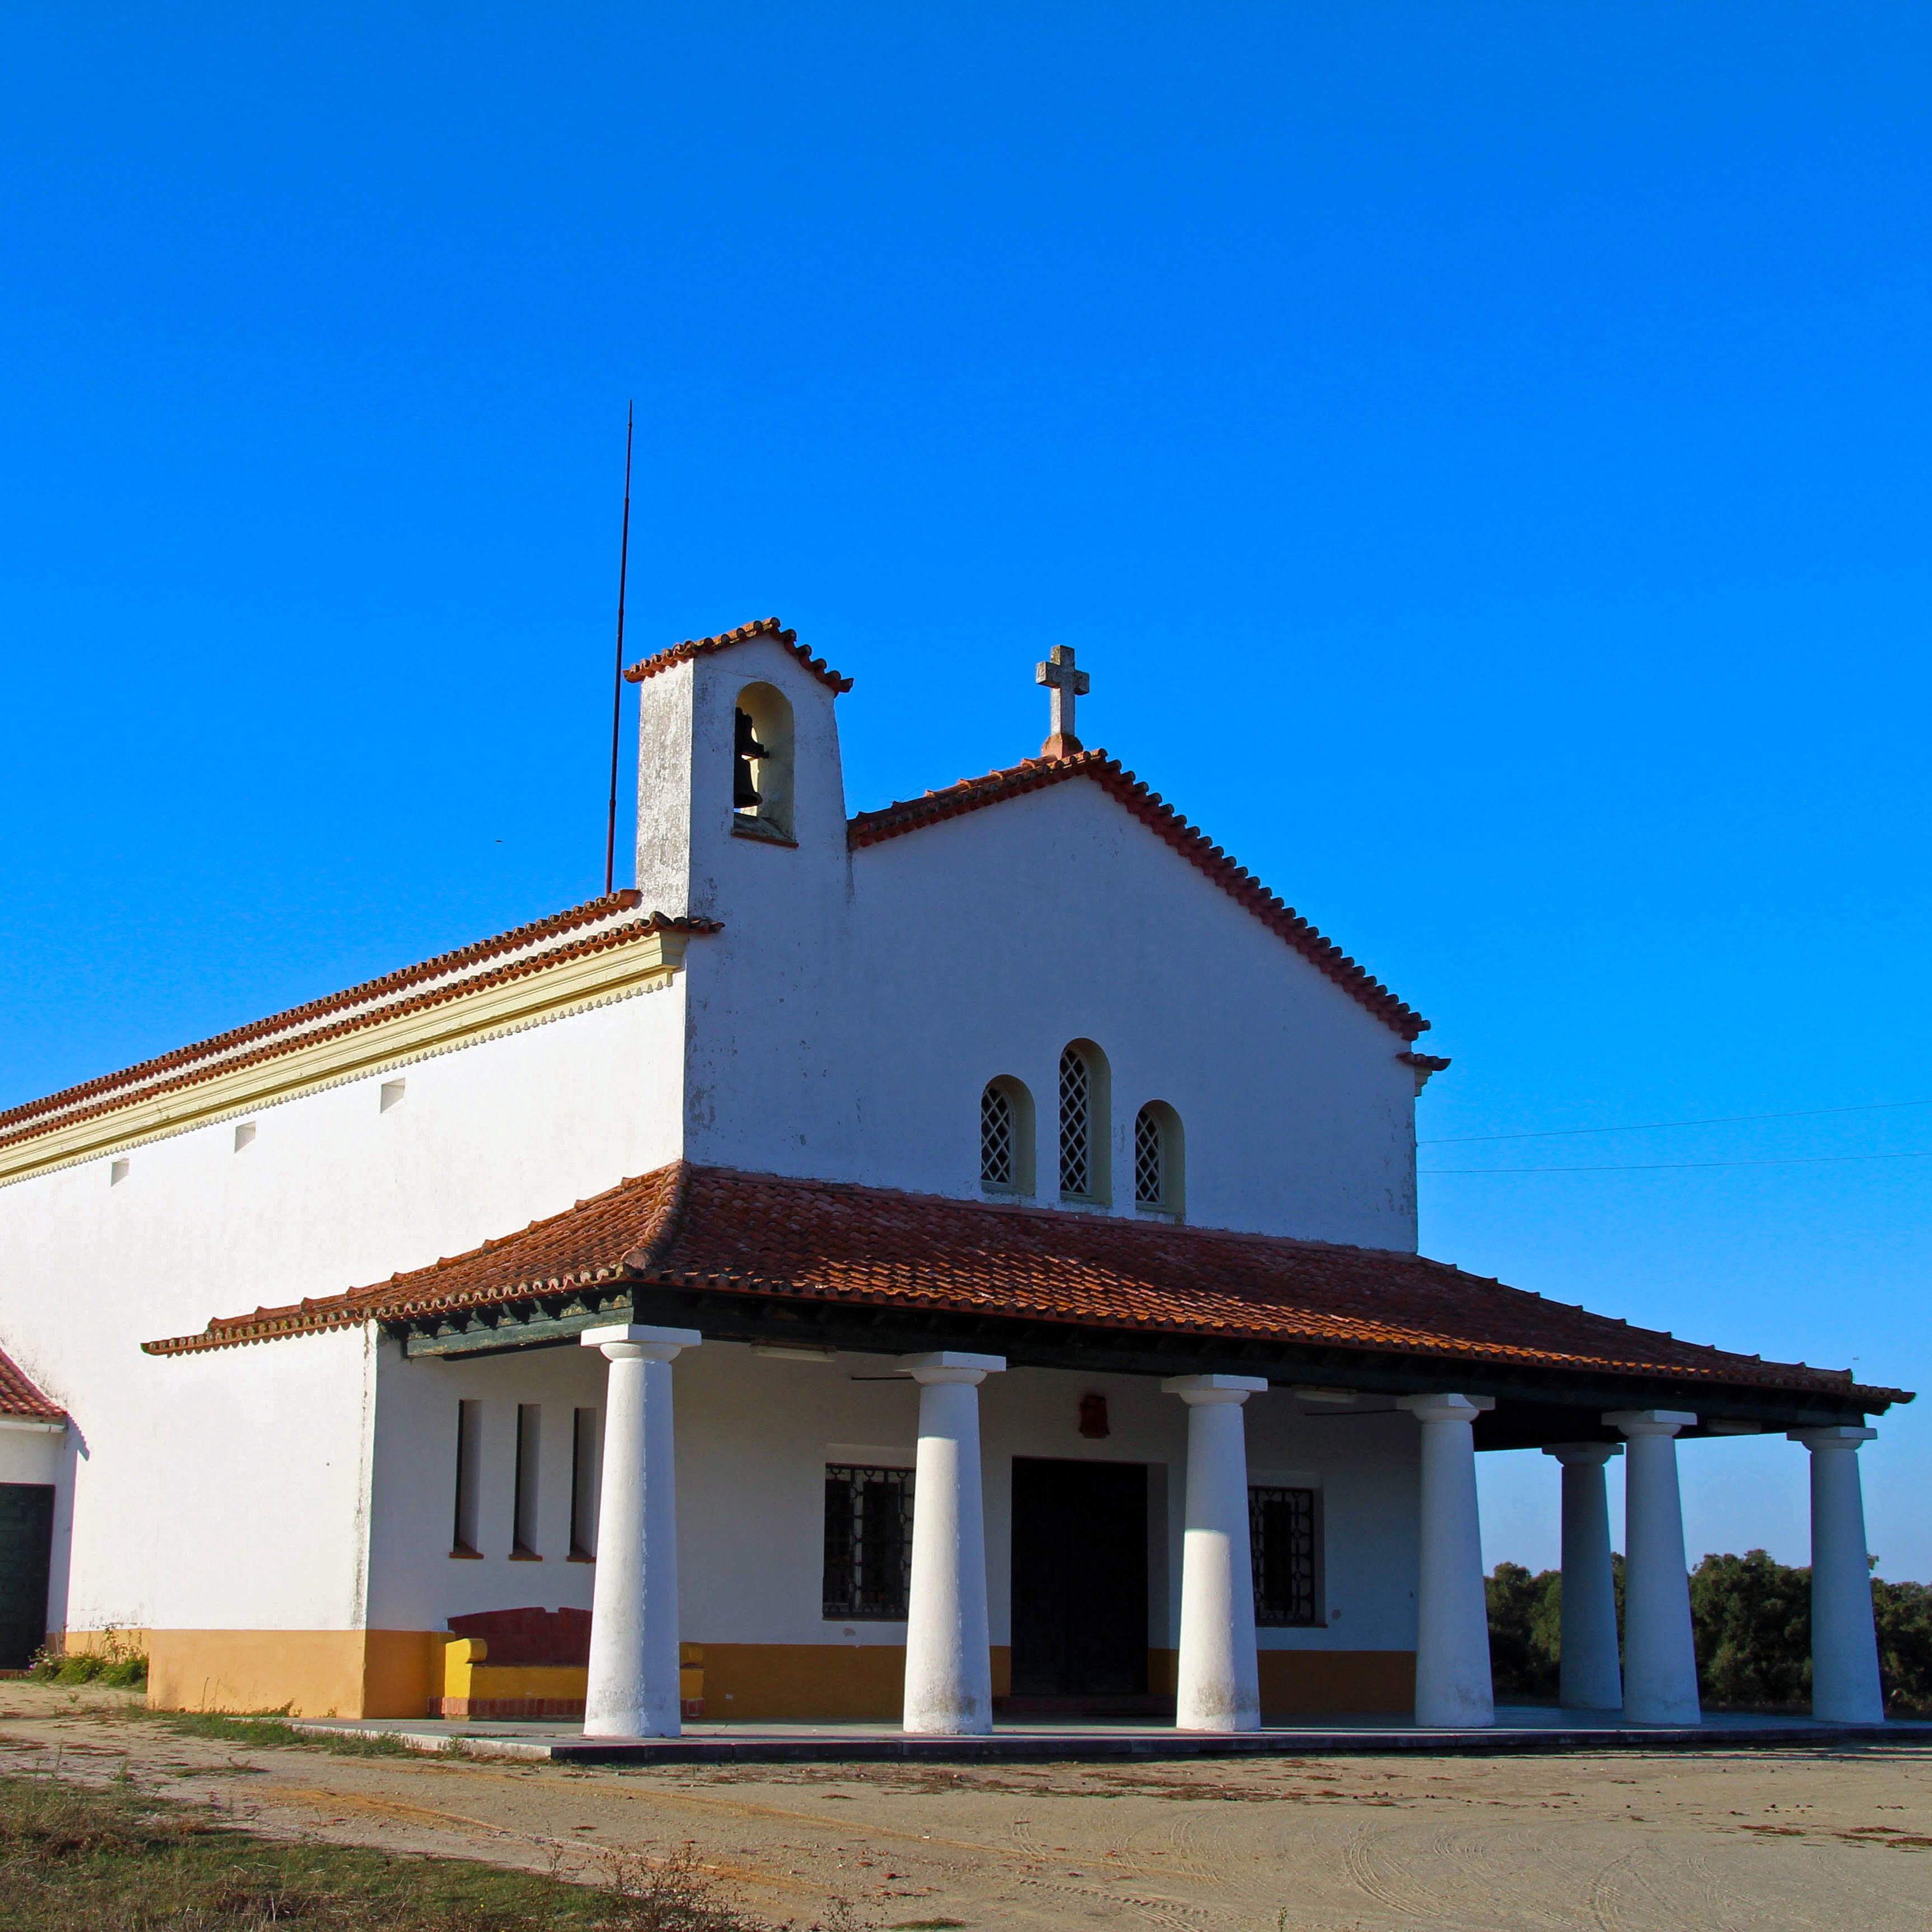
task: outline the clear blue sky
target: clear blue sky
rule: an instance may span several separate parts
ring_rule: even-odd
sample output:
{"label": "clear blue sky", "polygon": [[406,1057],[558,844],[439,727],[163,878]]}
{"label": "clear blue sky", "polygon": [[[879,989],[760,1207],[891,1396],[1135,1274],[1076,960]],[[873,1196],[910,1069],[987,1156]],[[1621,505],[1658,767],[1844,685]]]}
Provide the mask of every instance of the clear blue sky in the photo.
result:
{"label": "clear blue sky", "polygon": [[[1071,643],[1095,679],[1082,723],[1436,1022],[1426,1136],[1505,1135],[1932,1099],[1914,1023],[1927,989],[1930,20],[1909,5],[1213,5],[115,7],[16,4],[0,28],[0,616],[7,699],[0,1101],[23,1099],[587,897],[600,886],[617,495],[625,399],[640,416],[631,620],[634,652],[776,611],[858,683],[842,712],[854,808],[1030,754],[1045,729],[1033,662]],[[1932,1160],[1428,1178],[1424,1248],[1467,1267],[1702,1340],[1932,1386],[1925,1279]],[[1932,1106],[1753,1124],[1425,1148],[1425,1167],[1597,1167],[1932,1151]],[[1804,1553],[1802,1451],[1778,1442],[1687,1448],[1690,1546]],[[1932,1418],[1905,1411],[1865,1454],[1874,1544],[1891,1575],[1932,1576]],[[1554,1557],[1554,1466],[1486,1458],[1490,1556]]]}

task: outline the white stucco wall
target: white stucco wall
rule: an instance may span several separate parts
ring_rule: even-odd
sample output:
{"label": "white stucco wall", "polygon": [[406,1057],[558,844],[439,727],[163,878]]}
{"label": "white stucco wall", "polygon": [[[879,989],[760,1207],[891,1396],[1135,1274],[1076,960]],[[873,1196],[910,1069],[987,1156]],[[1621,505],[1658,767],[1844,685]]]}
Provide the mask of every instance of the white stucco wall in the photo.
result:
{"label": "white stucco wall", "polygon": [[[163,1359],[142,1354],[142,1341],[200,1330],[208,1318],[364,1286],[472,1246],[676,1157],[683,993],[676,985],[260,1110],[253,1141],[238,1152],[232,1120],[134,1148],[118,1185],[105,1158],[0,1188],[0,1340],[28,1376],[73,1415],[71,1572],[61,1579],[57,1521],[56,1628],[352,1628],[363,1618],[373,1366],[360,1331]],[[380,1108],[383,1078],[406,1082],[400,1104]]]}
{"label": "white stucco wall", "polygon": [[[523,1352],[461,1362],[404,1361],[396,1344],[384,1343],[376,1440],[377,1518],[370,1623],[377,1628],[440,1629],[449,1617],[488,1609],[590,1607],[592,1566],[568,1562],[572,1412],[603,1405],[602,1358],[580,1347]],[[742,1345],[712,1342],[680,1355],[674,1368],[681,1634],[688,1641],[740,1644],[902,1643],[903,1624],[826,1621],[822,1614],[824,1467],[830,1460],[913,1461],[918,1391],[881,1357],[842,1353],[831,1364],[772,1360]],[[1326,1628],[1264,1630],[1264,1648],[1408,1649],[1414,1645],[1418,1432],[1409,1416],[1307,1408],[1283,1390],[1256,1396],[1246,1407],[1252,1479],[1291,1481],[1324,1492]],[[1154,1528],[1165,1532],[1166,1562],[1151,1564],[1150,1643],[1172,1648],[1178,1628],[1186,1442],[1185,1408],[1148,1378],[1021,1369],[989,1378],[981,1394],[992,1641],[1010,1641],[1011,1469],[1016,1456],[1148,1465]],[[516,1410],[525,1402],[543,1406],[539,1563],[512,1560]],[[484,1404],[479,1560],[451,1558],[458,1402]],[[1078,1399],[1090,1390],[1108,1396],[1112,1434],[1097,1442],[1077,1433]]]}
{"label": "white stucco wall", "polygon": [[978,1193],[980,1094],[988,1078],[1006,1073],[1025,1083],[1037,1108],[1040,1199],[1055,1198],[1058,1060],[1069,1040],[1085,1037],[1101,1047],[1111,1067],[1114,1210],[1131,1214],[1132,1122],[1143,1103],[1162,1100],[1179,1113],[1186,1138],[1186,1216],[1191,1223],[1412,1250],[1415,1245],[1412,1072],[1396,1058],[1406,1043],[1093,783],[1075,779],[861,850],[854,855],[860,970],[866,989],[860,1050],[868,1090],[859,1177],[887,1185],[970,1196]]}

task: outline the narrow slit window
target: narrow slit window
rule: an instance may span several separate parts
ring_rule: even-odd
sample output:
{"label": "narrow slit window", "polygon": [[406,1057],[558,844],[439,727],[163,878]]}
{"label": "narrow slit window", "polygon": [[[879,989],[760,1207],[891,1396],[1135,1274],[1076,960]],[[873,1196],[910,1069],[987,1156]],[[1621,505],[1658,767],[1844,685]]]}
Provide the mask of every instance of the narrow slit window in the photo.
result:
{"label": "narrow slit window", "polygon": [[1060,1191],[1063,1196],[1084,1199],[1092,1196],[1092,1082],[1090,1072],[1084,1055],[1070,1046],[1063,1054],[1059,1070],[1060,1110]]}
{"label": "narrow slit window", "polygon": [[456,1447],[454,1521],[452,1555],[466,1557],[479,1556],[478,1506],[480,1485],[482,1406],[479,1401],[467,1400],[459,1402]]}
{"label": "narrow slit window", "polygon": [[574,1413],[570,1558],[574,1561],[595,1561],[597,1504],[597,1411],[593,1408],[578,1408]]}
{"label": "narrow slit window", "polygon": [[1323,1621],[1318,1611],[1318,1497],[1312,1489],[1254,1486],[1249,1490],[1250,1538],[1256,1624],[1262,1627],[1315,1626]]}
{"label": "narrow slit window", "polygon": [[904,1621],[908,1613],[911,1553],[913,1472],[904,1469],[829,1465],[825,1472],[825,1525],[823,1614],[829,1620]]}
{"label": "narrow slit window", "polygon": [[541,1457],[542,1409],[539,1405],[521,1404],[518,1406],[512,1557],[524,1560],[540,1560],[538,1512]]}

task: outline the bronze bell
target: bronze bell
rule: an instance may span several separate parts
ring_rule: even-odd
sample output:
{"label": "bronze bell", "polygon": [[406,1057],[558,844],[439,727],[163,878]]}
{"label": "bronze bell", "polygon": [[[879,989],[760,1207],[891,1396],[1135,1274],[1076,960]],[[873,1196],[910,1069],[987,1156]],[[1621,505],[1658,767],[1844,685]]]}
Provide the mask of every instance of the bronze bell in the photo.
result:
{"label": "bronze bell", "polygon": [[735,710],[735,751],[733,802],[735,810],[755,807],[762,802],[762,796],[752,781],[752,760],[770,756],[769,750],[754,736],[753,719],[742,709]]}

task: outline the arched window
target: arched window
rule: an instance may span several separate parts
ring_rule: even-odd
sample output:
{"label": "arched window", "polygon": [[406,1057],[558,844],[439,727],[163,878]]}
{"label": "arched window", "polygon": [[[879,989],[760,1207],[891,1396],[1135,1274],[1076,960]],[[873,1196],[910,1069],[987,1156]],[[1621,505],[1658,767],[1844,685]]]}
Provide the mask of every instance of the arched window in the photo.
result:
{"label": "arched window", "polygon": [[1030,1094],[1022,1082],[1004,1075],[988,1082],[982,1092],[980,1112],[981,1186],[985,1192],[1025,1196],[1034,1192],[1034,1108]]}
{"label": "arched window", "polygon": [[736,696],[734,718],[733,787],[734,832],[776,842],[796,842],[793,808],[794,736],[792,708],[782,692],[770,684],[757,683],[746,686]]}
{"label": "arched window", "polygon": [[1088,1041],[1074,1041],[1063,1051],[1059,1068],[1060,1132],[1060,1194],[1064,1200],[1103,1204],[1109,1198],[1109,1081],[1106,1060],[1096,1046]]}
{"label": "arched window", "polygon": [[1135,1202],[1137,1210],[1178,1217],[1182,1211],[1184,1172],[1183,1138],[1178,1114],[1165,1102],[1156,1101],[1145,1104],[1136,1115],[1134,1144]]}

